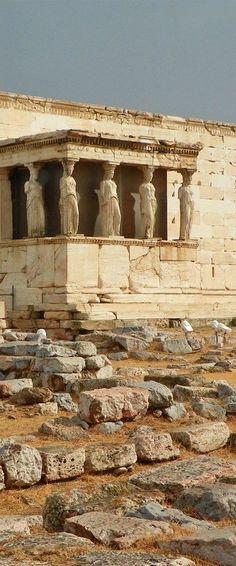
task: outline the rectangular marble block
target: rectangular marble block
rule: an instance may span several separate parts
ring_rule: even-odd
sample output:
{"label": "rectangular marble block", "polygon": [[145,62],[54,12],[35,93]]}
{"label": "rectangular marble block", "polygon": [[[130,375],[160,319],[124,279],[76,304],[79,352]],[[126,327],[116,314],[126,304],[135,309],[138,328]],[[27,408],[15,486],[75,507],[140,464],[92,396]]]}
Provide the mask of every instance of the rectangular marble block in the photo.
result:
{"label": "rectangular marble block", "polygon": [[[93,287],[98,285],[98,245],[94,244],[72,244],[68,243],[67,246],[67,283],[70,284],[70,283],[77,284],[82,287]],[[112,249],[112,246],[108,246],[108,247]]]}

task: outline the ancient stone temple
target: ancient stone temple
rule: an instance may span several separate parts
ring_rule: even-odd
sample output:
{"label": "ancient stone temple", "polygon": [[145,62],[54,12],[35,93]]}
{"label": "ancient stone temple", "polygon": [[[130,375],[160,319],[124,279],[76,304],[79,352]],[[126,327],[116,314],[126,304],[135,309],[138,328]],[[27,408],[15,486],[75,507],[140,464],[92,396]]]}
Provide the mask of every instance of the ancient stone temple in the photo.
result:
{"label": "ancient stone temple", "polygon": [[50,334],[58,337],[95,327],[108,328],[127,321],[191,318],[233,318],[236,306],[236,135],[235,126],[119,109],[84,105],[4,93],[0,93],[0,298],[6,305],[8,321],[17,328],[47,328]]}

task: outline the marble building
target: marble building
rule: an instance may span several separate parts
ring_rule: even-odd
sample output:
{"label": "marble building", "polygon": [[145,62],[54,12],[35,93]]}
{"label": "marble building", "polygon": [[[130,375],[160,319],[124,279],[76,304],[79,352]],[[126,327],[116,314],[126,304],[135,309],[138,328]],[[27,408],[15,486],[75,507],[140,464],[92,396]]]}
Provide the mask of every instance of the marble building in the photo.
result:
{"label": "marble building", "polygon": [[183,318],[233,318],[236,301],[236,137],[235,126],[111,108],[89,106],[5,93],[0,94],[0,299],[5,301],[8,319],[15,328],[36,328],[43,325],[54,336],[62,336],[96,326],[104,328],[126,321]]}

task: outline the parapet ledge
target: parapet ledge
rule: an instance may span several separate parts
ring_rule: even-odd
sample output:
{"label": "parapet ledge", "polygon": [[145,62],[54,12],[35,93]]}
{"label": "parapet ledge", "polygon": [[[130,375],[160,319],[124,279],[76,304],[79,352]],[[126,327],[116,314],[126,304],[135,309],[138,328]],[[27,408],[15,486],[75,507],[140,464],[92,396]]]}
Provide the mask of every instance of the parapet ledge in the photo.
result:
{"label": "parapet ledge", "polygon": [[12,247],[38,245],[62,245],[71,244],[78,245],[91,244],[102,245],[120,246],[159,247],[184,248],[191,248],[196,249],[199,245],[199,241],[195,239],[186,241],[178,240],[145,239],[135,239],[119,237],[115,238],[90,237],[78,235],[79,236],[59,236],[36,238],[25,238],[14,240],[1,240],[1,247]]}

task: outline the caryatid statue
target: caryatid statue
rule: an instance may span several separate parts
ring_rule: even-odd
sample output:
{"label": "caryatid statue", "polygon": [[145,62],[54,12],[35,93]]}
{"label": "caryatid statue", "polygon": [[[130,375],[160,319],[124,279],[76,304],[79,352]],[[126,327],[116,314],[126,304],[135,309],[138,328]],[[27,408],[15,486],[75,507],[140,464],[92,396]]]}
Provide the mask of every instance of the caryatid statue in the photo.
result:
{"label": "caryatid statue", "polygon": [[178,197],[180,201],[180,229],[179,240],[189,240],[191,237],[191,231],[193,218],[194,204],[193,193],[191,184],[194,171],[184,170],[180,170],[183,178],[183,182],[178,191]]}
{"label": "caryatid statue", "polygon": [[142,227],[142,237],[146,239],[153,238],[155,225],[157,207],[156,192],[155,187],[152,182],[154,172],[154,168],[150,166],[145,166],[142,168],[144,180],[140,187],[139,186],[140,202],[141,221]]}
{"label": "caryatid statue", "polygon": [[79,222],[79,216],[78,199],[76,189],[76,182],[72,175],[75,163],[76,162],[72,160],[66,159],[62,161],[63,169],[63,174],[60,180],[60,199],[59,204],[61,220],[61,234],[68,235],[73,235],[77,234],[78,230]]}
{"label": "caryatid statue", "polygon": [[112,163],[107,162],[103,164],[104,170],[104,174],[103,179],[100,184],[99,199],[100,214],[101,218],[102,236],[106,237],[113,236],[119,236],[120,234],[121,215],[118,197],[117,192],[117,185],[113,179],[116,165]]}
{"label": "caryatid statue", "polygon": [[25,183],[24,188],[26,194],[27,228],[29,237],[37,237],[45,235],[45,214],[43,197],[42,190],[42,186],[38,180],[38,175],[39,167],[31,163],[26,165],[30,172],[30,176],[29,180]]}

